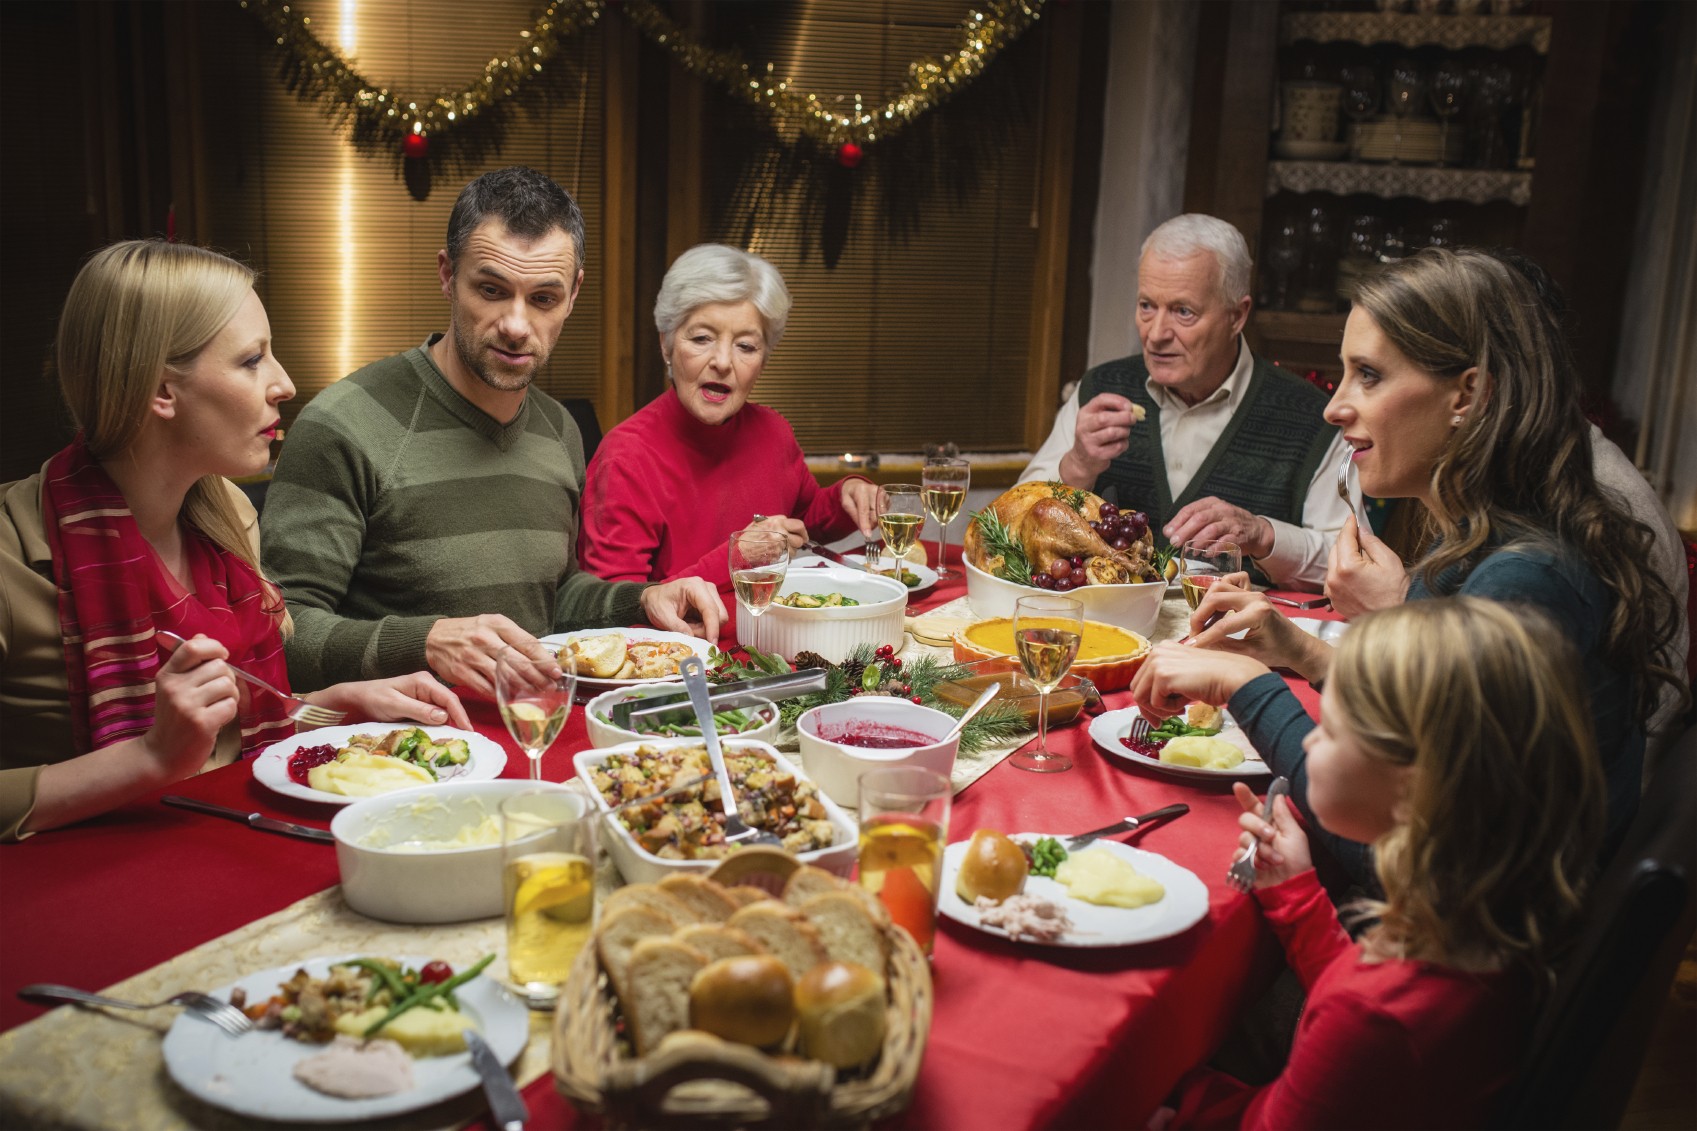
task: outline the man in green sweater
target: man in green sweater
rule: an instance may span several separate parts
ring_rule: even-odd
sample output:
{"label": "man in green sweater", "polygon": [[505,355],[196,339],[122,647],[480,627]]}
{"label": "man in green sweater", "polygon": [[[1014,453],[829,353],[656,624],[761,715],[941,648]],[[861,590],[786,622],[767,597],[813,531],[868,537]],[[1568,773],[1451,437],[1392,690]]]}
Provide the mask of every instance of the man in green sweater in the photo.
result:
{"label": "man in green sweater", "polygon": [[301,689],[428,668],[447,681],[492,693],[496,657],[510,648],[544,660],[538,635],[582,627],[621,626],[640,620],[716,640],[726,611],[714,587],[696,577],[659,585],[606,582],[575,568],[578,506],[585,468],[580,433],[558,401],[531,387],[568,317],[583,278],[583,218],[572,198],[550,179],[528,168],[513,167],[482,175],[455,202],[437,267],[451,316],[449,329],[411,350],[370,364],[318,394],[296,419],[279,459],[262,518],[262,555],[267,574],[281,586],[296,629],[286,648],[291,684]]}

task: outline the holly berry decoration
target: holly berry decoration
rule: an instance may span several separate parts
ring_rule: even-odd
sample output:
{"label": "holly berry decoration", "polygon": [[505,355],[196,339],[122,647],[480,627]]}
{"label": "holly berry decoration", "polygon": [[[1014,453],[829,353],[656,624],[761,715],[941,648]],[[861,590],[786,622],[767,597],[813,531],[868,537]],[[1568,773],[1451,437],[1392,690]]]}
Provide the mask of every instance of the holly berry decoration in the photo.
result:
{"label": "holly berry decoration", "polygon": [[853,142],[846,142],[839,147],[836,155],[836,159],[839,165],[847,169],[854,169],[860,164],[864,157],[864,151],[861,146]]}
{"label": "holly berry decoration", "polygon": [[411,159],[421,159],[427,156],[429,149],[429,142],[427,136],[422,133],[414,132],[405,136],[402,145],[402,150],[405,157]]}

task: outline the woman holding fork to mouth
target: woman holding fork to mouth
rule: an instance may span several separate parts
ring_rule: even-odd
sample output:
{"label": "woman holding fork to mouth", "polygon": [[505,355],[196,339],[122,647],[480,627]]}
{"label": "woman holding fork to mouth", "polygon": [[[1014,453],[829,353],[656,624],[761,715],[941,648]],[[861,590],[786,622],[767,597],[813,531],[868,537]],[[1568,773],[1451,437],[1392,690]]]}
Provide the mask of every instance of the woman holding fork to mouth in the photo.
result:
{"label": "woman holding fork to mouth", "polygon": [[[295,389],[272,351],[269,323],[247,267],[208,250],[160,241],[126,241],[98,251],[81,269],[65,301],[55,350],[61,387],[79,432],[32,478],[0,486],[0,698],[6,736],[0,747],[0,839],[14,839],[97,815],[163,785],[247,754],[294,732],[287,705],[272,695],[239,691],[231,663],[283,689],[288,685],[281,644],[290,627],[279,590],[258,572],[257,515],[228,477],[263,472],[280,422],[276,409]],[[404,719],[468,726],[459,699],[425,672],[391,679],[334,685],[305,698],[368,722]],[[186,639],[173,651],[163,629]]]}

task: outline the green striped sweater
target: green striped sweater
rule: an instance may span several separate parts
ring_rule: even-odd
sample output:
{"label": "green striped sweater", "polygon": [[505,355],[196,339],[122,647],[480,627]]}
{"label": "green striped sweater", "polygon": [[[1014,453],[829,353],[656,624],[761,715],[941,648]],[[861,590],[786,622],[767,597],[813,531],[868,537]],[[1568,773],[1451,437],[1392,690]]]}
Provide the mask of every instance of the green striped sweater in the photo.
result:
{"label": "green striped sweater", "polygon": [[434,335],[424,345],[370,364],[318,394],[297,418],[282,449],[260,523],[265,572],[281,586],[296,628],[287,650],[290,681],[299,690],[347,680],[377,678],[423,669],[427,633],[436,619],[502,612],[534,635],[589,626],[624,625],[641,621],[640,584],[605,582],[575,567],[578,507],[585,467],[579,431],[561,406],[533,386],[515,420],[501,425],[455,391],[428,357]]}

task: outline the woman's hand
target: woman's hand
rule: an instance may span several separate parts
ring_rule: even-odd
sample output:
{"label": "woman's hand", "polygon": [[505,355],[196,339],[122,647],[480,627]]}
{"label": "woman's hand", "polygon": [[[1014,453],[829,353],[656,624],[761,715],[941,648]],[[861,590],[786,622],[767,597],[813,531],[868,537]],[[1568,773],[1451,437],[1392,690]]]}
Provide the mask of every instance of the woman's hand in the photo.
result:
{"label": "woman's hand", "polygon": [[430,725],[449,725],[462,729],[471,729],[470,722],[457,695],[426,671],[377,680],[340,683],[303,697],[318,705],[341,711],[355,719],[374,722],[413,721]]}
{"label": "woman's hand", "polygon": [[1193,648],[1233,653],[1257,659],[1268,668],[1287,668],[1312,681],[1324,679],[1331,657],[1331,648],[1298,628],[1275,608],[1264,594],[1250,590],[1247,573],[1230,574],[1210,586],[1191,617],[1189,645]]}
{"label": "woman's hand", "polygon": [[1130,689],[1134,701],[1149,714],[1163,718],[1179,713],[1191,701],[1223,706],[1238,689],[1269,670],[1266,665],[1251,657],[1167,643],[1156,646],[1137,672]]}
{"label": "woman's hand", "polygon": [[645,588],[640,596],[646,619],[658,628],[691,634],[709,641],[717,641],[727,614],[716,588],[700,577],[688,576]]}
{"label": "woman's hand", "polygon": [[1274,886],[1311,869],[1313,865],[1308,839],[1290,804],[1288,794],[1276,798],[1270,822],[1261,818],[1262,802],[1246,784],[1239,782],[1233,784],[1233,791],[1244,811],[1240,814],[1239,824],[1244,831],[1240,838],[1240,846],[1246,849],[1253,838],[1260,842],[1255,863],[1256,889]]}
{"label": "woman's hand", "polygon": [[840,502],[844,510],[856,523],[863,537],[870,538],[877,526],[879,516],[886,501],[886,495],[882,488],[867,480],[855,477],[843,481],[840,496]]}
{"label": "woman's hand", "polygon": [[785,516],[758,516],[745,528],[743,532],[768,531],[786,535],[792,551],[798,549],[808,541],[808,532],[802,520]]}
{"label": "woman's hand", "polygon": [[180,780],[198,771],[213,752],[219,732],[236,717],[239,705],[237,684],[226,663],[228,652],[222,644],[201,634],[177,647],[155,675],[154,723],[142,740],[142,747],[151,757],[165,782]]}
{"label": "woman's hand", "polygon": [[1334,610],[1347,618],[1398,605],[1405,602],[1409,578],[1402,560],[1389,545],[1369,532],[1359,530],[1356,518],[1351,514],[1340,531],[1330,553],[1324,591],[1332,600]]}

